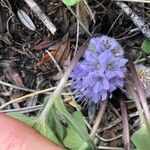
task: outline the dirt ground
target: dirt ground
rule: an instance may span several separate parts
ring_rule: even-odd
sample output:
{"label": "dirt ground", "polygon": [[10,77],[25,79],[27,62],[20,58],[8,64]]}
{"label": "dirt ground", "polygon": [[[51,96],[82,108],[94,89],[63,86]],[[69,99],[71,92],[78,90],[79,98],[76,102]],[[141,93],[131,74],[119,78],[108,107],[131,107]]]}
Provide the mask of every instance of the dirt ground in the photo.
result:
{"label": "dirt ground", "polygon": [[[63,73],[69,65],[73,56],[82,43],[90,37],[90,35],[107,35],[116,39],[121,44],[125,51],[130,57],[134,61],[138,64],[139,63],[146,67],[149,67],[150,58],[141,50],[141,46],[145,38],[145,37],[133,22],[129,15],[128,17],[121,8],[117,6],[115,2],[108,0],[88,0],[88,6],[83,3],[71,7],[71,10],[60,1],[58,0],[36,0],[37,4],[50,19],[57,29],[56,33],[53,35],[27,4],[22,0],[0,0],[1,3],[0,8],[0,107],[12,100],[33,92],[44,89],[56,87],[61,78]],[[124,148],[122,117],[120,109],[119,98],[114,95],[118,95],[116,91],[111,97],[107,108],[97,132],[97,136],[95,139],[97,146],[102,146],[106,148],[115,147],[119,149]],[[19,111],[31,116],[36,115],[38,111],[42,106],[43,98],[48,94],[43,92],[42,94],[32,96],[24,99],[22,98],[18,101],[5,106],[1,111],[5,112],[14,111]],[[139,116],[134,101],[127,96],[123,96],[128,114],[130,136],[139,126]],[[150,4],[127,2],[126,3],[144,22],[150,26]],[[84,104],[80,104],[80,108],[91,126],[94,124],[99,107],[97,106],[93,109],[92,107],[88,108]],[[18,16],[18,11],[23,10],[30,18],[33,22],[36,29],[32,30],[25,26]],[[70,103],[69,101],[73,96],[76,100],[76,95],[67,95],[62,95],[66,101],[66,106],[70,111],[74,111],[76,107],[74,103]],[[72,93],[72,92],[68,85],[63,91],[65,93]],[[85,27],[80,26],[80,21]],[[133,148],[132,143],[130,148]]]}

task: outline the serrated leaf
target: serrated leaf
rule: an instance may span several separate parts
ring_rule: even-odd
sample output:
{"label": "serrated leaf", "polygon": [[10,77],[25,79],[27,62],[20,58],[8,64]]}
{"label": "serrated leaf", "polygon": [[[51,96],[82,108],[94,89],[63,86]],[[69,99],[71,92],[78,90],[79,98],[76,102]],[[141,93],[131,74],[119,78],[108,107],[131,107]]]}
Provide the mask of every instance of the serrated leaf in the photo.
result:
{"label": "serrated leaf", "polygon": [[89,135],[89,133],[88,135],[86,131],[85,133],[85,131],[75,120],[72,116],[67,110],[64,105],[61,98],[59,97],[55,100],[54,105],[62,115],[63,115],[66,120],[66,121],[68,124],[74,131],[78,133],[81,139],[83,139],[87,144],[88,142],[88,145],[90,149],[91,150],[95,149],[95,148],[94,144]]}
{"label": "serrated leaf", "polygon": [[39,122],[37,121],[34,125],[33,129],[34,128],[36,130],[42,135],[46,137],[55,143],[59,145],[62,145],[60,141],[59,141],[54,133],[50,127],[49,129],[49,126],[44,122]]}
{"label": "serrated leaf", "polygon": [[62,0],[63,3],[68,6],[72,6],[79,3],[81,0]]}
{"label": "serrated leaf", "polygon": [[36,28],[32,20],[31,19],[23,10],[19,9],[18,9],[17,13],[18,17],[23,24],[29,29],[33,31],[37,30],[36,29]]}
{"label": "serrated leaf", "polygon": [[136,147],[137,150],[149,150],[150,148],[150,137],[147,127],[146,123],[143,123],[138,131],[137,131],[132,135],[131,139],[133,143]]}
{"label": "serrated leaf", "polygon": [[145,41],[143,42],[141,47],[144,52],[148,54],[150,53],[150,40],[149,39],[145,39],[147,40],[143,40]]}
{"label": "serrated leaf", "polygon": [[26,124],[30,126],[33,126],[36,120],[36,117],[29,117],[21,113],[17,112],[11,112],[6,114],[8,114],[8,115],[21,121]]}

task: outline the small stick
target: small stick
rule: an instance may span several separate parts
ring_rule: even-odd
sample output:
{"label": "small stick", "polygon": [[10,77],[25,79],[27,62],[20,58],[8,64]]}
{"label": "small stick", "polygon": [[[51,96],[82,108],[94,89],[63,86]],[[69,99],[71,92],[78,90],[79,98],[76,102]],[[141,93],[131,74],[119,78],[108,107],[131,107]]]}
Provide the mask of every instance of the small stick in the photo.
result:
{"label": "small stick", "polygon": [[[36,95],[48,92],[53,90],[57,88],[58,87],[50,87],[52,88],[48,88],[43,90],[37,91],[33,93],[28,94],[21,97],[17,98],[5,103],[6,104],[4,104],[0,106],[0,110],[13,103],[18,102],[22,100]],[[67,86],[71,84],[69,84],[64,84],[64,86]]]}
{"label": "small stick", "polygon": [[0,110],[0,112],[6,113],[15,112],[27,113],[39,110],[41,110],[43,106],[43,104],[41,105],[39,105],[27,107],[15,109],[14,109]]}
{"label": "small stick", "polygon": [[71,7],[67,6],[68,8],[74,16],[74,18],[75,16],[77,20],[78,18],[79,23],[82,28],[87,34],[87,35],[92,36],[92,35],[82,22],[79,18],[74,12]]}
{"label": "small stick", "polygon": [[141,19],[137,14],[133,12],[131,8],[128,7],[125,3],[118,1],[116,2],[115,2],[126,14],[126,15],[130,16],[130,17],[135,25],[136,25],[147,38],[150,39],[150,30],[149,26],[145,23],[144,23],[143,19],[142,21]]}
{"label": "small stick", "polygon": [[23,87],[20,87],[6,82],[0,80],[0,84],[4,85],[5,86],[9,87],[20,90],[30,92],[34,92],[38,90],[36,90]]}
{"label": "small stick", "polygon": [[[80,24],[78,18],[77,21],[77,28],[76,41],[75,50],[74,54],[77,52],[78,48],[79,40],[79,36]],[[79,16],[79,5],[77,3],[76,10],[77,16]]]}
{"label": "small stick", "polygon": [[128,2],[132,2],[145,3],[150,3],[150,0],[115,0],[117,1]]}
{"label": "small stick", "polygon": [[98,146],[97,149],[104,150],[124,150],[124,148],[118,147],[112,147],[102,146]]}
{"label": "small stick", "polygon": [[102,102],[101,101],[101,106],[97,116],[96,119],[95,123],[90,134],[90,138],[91,136],[93,139],[96,134],[100,124],[105,111],[107,104],[107,100],[106,100]]}
{"label": "small stick", "polygon": [[56,27],[55,26],[48,17],[37,4],[34,0],[24,0],[30,7],[39,18],[43,23],[50,31],[52,34],[55,34],[56,30]]}
{"label": "small stick", "polygon": [[121,97],[120,100],[120,104],[122,117],[123,129],[123,134],[124,148],[126,150],[130,150],[130,144],[129,131],[128,116],[127,112],[126,105],[123,99],[122,98],[124,97]]}
{"label": "small stick", "polygon": [[56,60],[48,50],[46,51],[54,63],[56,67],[61,74],[62,76],[63,73],[59,65]]}

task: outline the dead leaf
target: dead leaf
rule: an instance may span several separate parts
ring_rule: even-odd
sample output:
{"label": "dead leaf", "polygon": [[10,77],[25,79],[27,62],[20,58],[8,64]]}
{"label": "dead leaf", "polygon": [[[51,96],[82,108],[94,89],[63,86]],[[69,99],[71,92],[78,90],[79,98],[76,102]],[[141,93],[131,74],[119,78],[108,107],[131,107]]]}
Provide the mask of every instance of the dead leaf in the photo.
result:
{"label": "dead leaf", "polygon": [[[50,51],[51,54],[55,59],[60,66],[62,66],[64,62],[68,56],[70,51],[70,40],[67,39],[64,43],[63,41],[58,47],[58,43],[57,45],[57,49],[52,49],[54,50]],[[37,64],[37,65],[41,65],[45,63],[52,63],[52,61],[49,55],[47,53]],[[52,46],[55,47],[55,46],[56,45]]]}
{"label": "dead leaf", "polygon": [[45,40],[44,40],[40,42],[31,49],[33,49],[37,51],[41,51],[42,50],[47,49],[55,43],[52,41],[49,40],[51,39],[47,39]]}
{"label": "dead leaf", "polygon": [[15,61],[9,60],[0,60],[0,67],[5,68],[10,68],[8,67],[12,68],[16,67],[16,65]]}
{"label": "dead leaf", "polygon": [[143,85],[147,99],[148,98],[150,97],[150,68],[141,64],[140,65],[136,65],[136,68],[139,78],[141,81]]}
{"label": "dead leaf", "polygon": [[6,26],[7,22],[7,12],[1,5],[0,3],[0,34],[5,32],[6,30],[6,28],[7,24]]}
{"label": "dead leaf", "polygon": [[71,61],[71,56],[72,54],[70,52],[66,59],[63,63],[63,68],[65,71],[68,67]]}
{"label": "dead leaf", "polygon": [[[22,92],[17,93],[19,92],[15,93],[14,93],[10,96],[10,100],[12,100],[23,96],[25,94]],[[24,101],[24,99],[21,101],[12,103],[12,104],[15,109],[19,109],[20,108],[19,103],[23,101]]]}
{"label": "dead leaf", "polygon": [[[43,56],[41,60],[37,63],[38,66],[44,64],[45,63],[49,63],[51,60],[50,56],[48,55],[50,54],[47,54]],[[55,51],[51,51],[50,53],[51,53],[54,58],[55,52]]]}
{"label": "dead leaf", "polygon": [[90,16],[88,11],[87,10],[87,9],[85,5],[81,3],[79,6],[79,12],[77,13],[80,20],[84,25],[85,26],[88,31],[89,29],[89,16]]}
{"label": "dead leaf", "polygon": [[54,57],[57,61],[57,63],[58,61],[61,66],[62,66],[62,65],[69,54],[70,50],[70,40],[66,40],[66,41],[62,43],[56,52]]}
{"label": "dead leaf", "polygon": [[36,28],[32,20],[31,19],[23,10],[19,9],[18,9],[17,13],[18,17],[23,24],[29,29],[33,31],[36,31]]}
{"label": "dead leaf", "polygon": [[4,74],[8,79],[8,80],[12,82],[17,86],[23,87],[24,86],[21,78],[18,72],[15,70],[11,68],[5,68],[3,72],[4,72]]}

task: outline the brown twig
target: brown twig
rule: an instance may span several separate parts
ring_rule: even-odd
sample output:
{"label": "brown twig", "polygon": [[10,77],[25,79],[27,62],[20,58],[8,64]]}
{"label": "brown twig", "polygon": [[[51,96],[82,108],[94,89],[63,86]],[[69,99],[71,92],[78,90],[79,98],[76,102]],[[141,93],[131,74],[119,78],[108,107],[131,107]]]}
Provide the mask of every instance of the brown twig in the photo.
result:
{"label": "brown twig", "polygon": [[[49,88],[42,90],[31,93],[18,98],[12,100],[8,102],[7,102],[4,104],[0,106],[0,110],[13,103],[21,101],[24,99],[34,96],[40,94],[45,93],[50,91],[54,91],[52,90],[56,89],[56,87],[53,87]],[[64,86],[67,86],[71,84],[67,84],[65,85],[64,83]]]}
{"label": "brown twig", "polygon": [[126,14],[127,15],[131,18],[133,22],[141,31],[146,37],[150,39],[150,30],[149,26],[145,23],[144,23],[143,19],[142,21],[141,19],[136,13],[132,11],[132,9],[128,7],[129,6],[124,3],[119,1],[118,1],[116,2],[115,2]]}
{"label": "brown twig", "polygon": [[90,135],[92,138],[96,135],[98,129],[100,124],[105,111],[107,104],[108,101],[106,100],[102,102],[101,101],[100,109],[96,118],[96,120],[93,127],[91,132]]}
{"label": "brown twig", "polygon": [[124,148],[126,150],[130,150],[130,144],[129,131],[128,116],[125,102],[124,101],[122,96],[121,95],[120,102],[121,112],[122,116],[123,130],[123,134]]}
{"label": "brown twig", "polygon": [[114,0],[117,1],[128,2],[132,2],[145,3],[150,3],[150,0]]}

